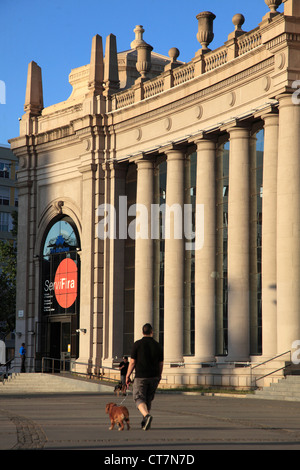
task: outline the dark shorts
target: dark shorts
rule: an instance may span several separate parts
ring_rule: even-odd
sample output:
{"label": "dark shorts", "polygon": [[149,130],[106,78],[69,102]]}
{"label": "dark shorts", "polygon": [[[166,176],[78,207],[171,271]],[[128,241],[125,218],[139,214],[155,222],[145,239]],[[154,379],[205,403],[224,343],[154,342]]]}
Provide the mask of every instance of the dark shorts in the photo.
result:
{"label": "dark shorts", "polygon": [[123,386],[126,384],[126,376],[125,375],[121,375],[121,382]]}
{"label": "dark shorts", "polygon": [[155,393],[159,383],[159,378],[156,377],[152,378],[137,378],[135,377],[133,385],[133,398],[135,402],[137,407],[142,403],[145,403],[149,412],[151,408],[151,403],[154,399]]}

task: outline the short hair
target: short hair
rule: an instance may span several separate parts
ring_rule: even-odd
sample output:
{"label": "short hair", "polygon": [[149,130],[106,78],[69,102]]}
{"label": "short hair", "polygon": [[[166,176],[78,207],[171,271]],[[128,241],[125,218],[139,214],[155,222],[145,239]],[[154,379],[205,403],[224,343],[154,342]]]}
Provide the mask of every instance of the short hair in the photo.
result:
{"label": "short hair", "polygon": [[150,335],[153,331],[151,324],[147,323],[143,326],[143,329],[142,330],[144,335]]}

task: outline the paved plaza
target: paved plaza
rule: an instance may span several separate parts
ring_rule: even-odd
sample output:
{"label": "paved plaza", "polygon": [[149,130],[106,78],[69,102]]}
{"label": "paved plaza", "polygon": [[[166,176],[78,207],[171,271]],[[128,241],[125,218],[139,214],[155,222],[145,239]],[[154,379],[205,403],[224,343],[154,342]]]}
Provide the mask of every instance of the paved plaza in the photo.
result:
{"label": "paved plaza", "polygon": [[153,421],[150,431],[144,431],[140,428],[141,416],[135,408],[131,395],[127,396],[123,404],[129,409],[131,426],[129,431],[109,431],[109,420],[105,410],[106,403],[113,401],[120,405],[124,397],[117,398],[112,394],[75,394],[19,395],[2,395],[0,399],[0,450],[34,449],[57,450],[102,450],[101,457],[109,459],[119,451],[135,455],[135,451],[151,451],[154,455],[168,453],[176,454],[178,450],[187,453],[202,450],[300,450],[300,402],[264,400],[249,398],[224,397],[174,393],[157,393],[152,407]]}

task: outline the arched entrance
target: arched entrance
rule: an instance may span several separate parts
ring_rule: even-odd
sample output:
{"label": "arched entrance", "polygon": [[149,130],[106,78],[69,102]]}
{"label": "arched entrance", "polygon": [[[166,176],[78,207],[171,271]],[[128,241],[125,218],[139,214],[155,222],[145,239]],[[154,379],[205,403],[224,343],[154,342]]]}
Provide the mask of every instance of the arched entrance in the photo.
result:
{"label": "arched entrance", "polygon": [[42,356],[57,359],[76,359],[79,354],[78,334],[76,332],[79,326],[79,313],[80,304],[79,300],[80,272],[80,241],[77,229],[72,219],[67,215],[59,219],[55,219],[47,229],[42,246],[40,292],[41,348]]}

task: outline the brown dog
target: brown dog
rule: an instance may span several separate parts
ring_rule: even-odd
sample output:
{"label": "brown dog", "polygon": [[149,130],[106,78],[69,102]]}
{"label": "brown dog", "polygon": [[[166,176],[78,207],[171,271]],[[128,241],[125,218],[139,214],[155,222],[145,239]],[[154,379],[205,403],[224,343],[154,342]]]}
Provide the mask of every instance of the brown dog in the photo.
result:
{"label": "brown dog", "polygon": [[118,406],[114,403],[108,403],[106,406],[106,411],[109,415],[110,420],[111,424],[109,431],[113,429],[115,424],[118,424],[119,428],[118,430],[120,431],[124,430],[124,421],[126,422],[128,431],[130,429],[129,414],[128,409],[124,406]]}

